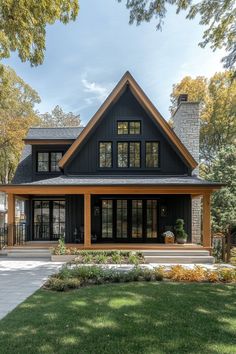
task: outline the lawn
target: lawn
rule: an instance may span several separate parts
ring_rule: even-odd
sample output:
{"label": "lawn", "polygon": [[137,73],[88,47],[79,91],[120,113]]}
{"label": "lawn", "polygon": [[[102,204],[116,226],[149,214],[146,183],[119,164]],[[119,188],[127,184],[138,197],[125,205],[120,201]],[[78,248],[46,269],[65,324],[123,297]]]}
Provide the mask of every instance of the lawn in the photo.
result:
{"label": "lawn", "polygon": [[139,283],[113,284],[86,287],[81,289],[64,293],[41,290],[37,292],[0,322],[0,353],[7,354],[35,354],[39,353],[52,354],[124,354],[128,353],[157,354],[192,354],[236,353],[236,289],[235,285],[193,284],[159,282],[147,283]]}

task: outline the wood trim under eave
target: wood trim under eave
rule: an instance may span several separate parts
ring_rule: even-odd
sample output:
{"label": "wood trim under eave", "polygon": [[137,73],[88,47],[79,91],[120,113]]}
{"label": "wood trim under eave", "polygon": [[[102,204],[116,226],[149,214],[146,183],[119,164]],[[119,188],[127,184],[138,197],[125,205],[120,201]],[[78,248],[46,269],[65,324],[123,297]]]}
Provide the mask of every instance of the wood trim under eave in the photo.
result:
{"label": "wood trim under eave", "polygon": [[9,193],[13,193],[18,195],[25,194],[30,195],[34,194],[45,195],[54,195],[61,194],[59,195],[74,194],[130,194],[136,195],[151,194],[184,194],[199,195],[203,195],[207,193],[211,193],[221,188],[221,186],[142,186],[144,185],[138,186],[139,185],[131,186],[132,185],[126,186],[79,186],[57,185],[58,186],[49,185],[45,186],[41,185],[6,185],[4,186],[0,186],[0,190]]}
{"label": "wood trim under eave", "polygon": [[145,109],[146,108],[150,112],[157,122],[162,128],[169,138],[174,144],[183,156],[192,169],[196,168],[198,164],[181,141],[180,140],[156,108],[151,102],[144,92],[128,71],[122,78],[111,93],[98,110],[78,137],[66,152],[63,156],[59,163],[59,167],[63,168],[65,164],[71,157],[77,148],[82,142],[90,131],[99,120],[113,102],[118,99],[123,90],[125,89],[127,84],[129,84],[131,89],[136,97]]}

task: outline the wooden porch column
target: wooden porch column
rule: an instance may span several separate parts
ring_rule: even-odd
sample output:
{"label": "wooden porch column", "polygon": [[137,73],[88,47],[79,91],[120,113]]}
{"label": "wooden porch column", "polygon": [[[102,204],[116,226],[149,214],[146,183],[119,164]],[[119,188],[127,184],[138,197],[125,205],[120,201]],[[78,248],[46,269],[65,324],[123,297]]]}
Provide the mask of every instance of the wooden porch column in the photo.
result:
{"label": "wooden porch column", "polygon": [[210,203],[210,196],[212,196],[208,193],[203,195],[203,236],[203,246],[206,247],[210,248],[212,246],[211,239],[211,222]]}
{"label": "wooden porch column", "polygon": [[88,248],[91,247],[91,195],[89,194],[84,194],[84,247]]}
{"label": "wooden porch column", "polygon": [[14,232],[15,214],[15,195],[11,193],[8,193],[8,238],[7,242],[8,246],[13,246],[14,244]]}

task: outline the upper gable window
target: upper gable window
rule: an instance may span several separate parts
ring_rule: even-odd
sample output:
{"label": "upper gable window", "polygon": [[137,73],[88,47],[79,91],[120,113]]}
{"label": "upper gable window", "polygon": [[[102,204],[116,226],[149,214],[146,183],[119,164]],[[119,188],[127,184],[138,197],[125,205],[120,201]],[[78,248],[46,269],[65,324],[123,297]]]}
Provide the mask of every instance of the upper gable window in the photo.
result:
{"label": "upper gable window", "polygon": [[159,166],[159,142],[146,142],[146,167],[149,168],[158,168]]}
{"label": "upper gable window", "polygon": [[59,166],[58,165],[59,160],[62,158],[62,152],[38,152],[37,155],[37,172],[59,172],[60,170]]}
{"label": "upper gable window", "polygon": [[112,143],[110,142],[100,142],[99,145],[99,167],[102,168],[108,168],[112,167]]}
{"label": "upper gable window", "polygon": [[118,121],[117,124],[117,131],[118,135],[139,135],[141,132],[141,122],[139,121]]}

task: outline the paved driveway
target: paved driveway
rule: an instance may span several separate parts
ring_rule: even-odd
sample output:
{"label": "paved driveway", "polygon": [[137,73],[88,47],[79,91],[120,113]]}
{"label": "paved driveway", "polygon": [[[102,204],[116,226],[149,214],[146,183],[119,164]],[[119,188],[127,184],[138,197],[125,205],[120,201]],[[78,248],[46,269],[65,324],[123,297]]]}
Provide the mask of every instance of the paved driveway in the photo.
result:
{"label": "paved driveway", "polygon": [[0,319],[4,317],[8,313],[11,311],[39,288],[40,288],[48,277],[50,275],[54,273],[61,267],[63,263],[56,263],[45,260],[31,259],[12,259],[0,257]]}

